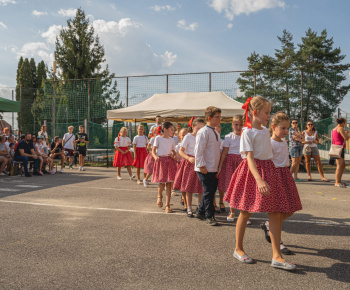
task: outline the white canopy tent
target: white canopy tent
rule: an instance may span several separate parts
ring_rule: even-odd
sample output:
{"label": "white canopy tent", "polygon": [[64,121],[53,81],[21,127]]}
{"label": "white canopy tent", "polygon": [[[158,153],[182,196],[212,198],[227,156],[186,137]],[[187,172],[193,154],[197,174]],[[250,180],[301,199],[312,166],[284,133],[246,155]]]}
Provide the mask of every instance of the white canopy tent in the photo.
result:
{"label": "white canopy tent", "polygon": [[222,122],[231,122],[234,115],[240,114],[244,114],[244,110],[241,108],[243,104],[234,100],[221,91],[216,92],[191,92],[175,93],[155,94],[148,99],[136,105],[124,108],[107,111],[107,119],[116,121],[153,123],[157,115],[160,115],[168,121],[175,122],[187,122],[192,117],[204,117],[204,109],[210,106],[219,107],[222,111]]}

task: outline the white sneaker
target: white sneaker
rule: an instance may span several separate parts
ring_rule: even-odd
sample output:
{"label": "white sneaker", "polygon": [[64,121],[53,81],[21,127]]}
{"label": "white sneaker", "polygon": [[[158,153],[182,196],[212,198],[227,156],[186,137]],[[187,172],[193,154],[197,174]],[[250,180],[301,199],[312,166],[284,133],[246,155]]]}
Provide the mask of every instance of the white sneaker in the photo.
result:
{"label": "white sneaker", "polygon": [[79,166],[78,171],[81,171],[81,167],[80,168]]}
{"label": "white sneaker", "polygon": [[1,176],[5,176],[7,175],[3,172],[1,173],[0,174]]}
{"label": "white sneaker", "polygon": [[130,180],[131,180],[135,178],[135,175],[131,175],[133,176],[130,176]]}
{"label": "white sneaker", "polygon": [[83,171],[85,171],[85,168],[83,167],[80,169]]}
{"label": "white sneaker", "polygon": [[249,219],[247,222],[247,225],[251,225],[251,221]]}
{"label": "white sneaker", "polygon": [[148,187],[148,183],[144,178],[143,183],[144,187]]}
{"label": "white sneaker", "polygon": [[118,176],[117,177],[118,180],[122,180],[122,177]]}
{"label": "white sneaker", "polygon": [[233,223],[235,219],[234,217],[232,218],[231,218],[227,216],[227,220],[228,222],[232,222]]}
{"label": "white sneaker", "polygon": [[63,169],[62,170],[61,168],[60,173],[63,173]]}

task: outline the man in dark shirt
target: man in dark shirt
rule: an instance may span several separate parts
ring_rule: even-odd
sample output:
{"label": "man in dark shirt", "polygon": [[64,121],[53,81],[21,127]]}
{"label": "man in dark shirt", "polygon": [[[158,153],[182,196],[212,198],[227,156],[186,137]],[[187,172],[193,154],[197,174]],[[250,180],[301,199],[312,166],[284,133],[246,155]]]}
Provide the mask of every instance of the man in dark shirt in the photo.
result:
{"label": "man in dark shirt", "polygon": [[65,155],[61,141],[60,137],[56,136],[50,147],[50,158],[55,159],[61,159],[61,171],[59,172],[63,173],[64,163]]}
{"label": "man in dark shirt", "polygon": [[34,147],[32,142],[31,141],[32,137],[30,133],[27,133],[24,140],[19,142],[16,148],[15,153],[14,160],[17,161],[22,161],[25,174],[26,177],[31,177],[30,173],[28,171],[28,161],[33,161],[34,163],[34,168],[33,175],[41,176],[42,175],[38,172],[39,162],[40,161],[38,157],[35,153]]}
{"label": "man in dark shirt", "polygon": [[87,145],[89,142],[88,137],[86,133],[84,133],[84,128],[81,124],[79,127],[79,133],[76,134],[75,140],[77,140],[73,142],[76,144],[76,147],[79,154],[79,171],[85,171],[84,166],[84,162],[87,150]]}

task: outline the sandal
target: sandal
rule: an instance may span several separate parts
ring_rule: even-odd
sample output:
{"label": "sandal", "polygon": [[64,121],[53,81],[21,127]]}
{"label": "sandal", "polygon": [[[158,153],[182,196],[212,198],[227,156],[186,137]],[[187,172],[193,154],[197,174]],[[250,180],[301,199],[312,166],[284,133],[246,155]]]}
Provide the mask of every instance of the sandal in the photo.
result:
{"label": "sandal", "polygon": [[320,181],[325,182],[329,182],[331,181],[327,179],[323,179]]}
{"label": "sandal", "polygon": [[170,204],[169,204],[165,206],[165,212],[167,213],[171,213],[174,211],[170,208]]}
{"label": "sandal", "polygon": [[346,188],[348,187],[344,184],[342,183],[338,183],[340,184],[335,185],[335,187]]}
{"label": "sandal", "polygon": [[215,212],[217,213],[221,213],[220,209],[216,206],[215,207]]}
{"label": "sandal", "polygon": [[157,206],[160,208],[164,207],[163,206],[162,197],[158,196]]}
{"label": "sandal", "polygon": [[171,193],[172,196],[178,196],[178,194],[173,190]]}
{"label": "sandal", "polygon": [[219,204],[224,206],[222,208],[220,205],[220,212],[222,213],[226,212],[226,207],[225,209],[224,203],[221,203]]}

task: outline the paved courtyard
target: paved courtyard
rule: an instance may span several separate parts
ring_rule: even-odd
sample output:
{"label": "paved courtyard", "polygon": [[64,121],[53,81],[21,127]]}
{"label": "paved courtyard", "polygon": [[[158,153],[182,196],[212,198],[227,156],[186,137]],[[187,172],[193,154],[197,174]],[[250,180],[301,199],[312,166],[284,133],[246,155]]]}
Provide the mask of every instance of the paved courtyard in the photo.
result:
{"label": "paved courtyard", "polygon": [[[270,267],[271,257],[271,246],[265,240],[259,224],[267,218],[267,214],[255,214],[252,218],[252,225],[247,228],[245,243],[246,252],[256,261],[251,265],[242,265],[232,257],[235,233],[235,224],[226,222],[226,214],[217,215],[220,227],[209,227],[204,222],[189,218],[181,211],[180,196],[172,198],[174,213],[166,214],[156,206],[156,185],[145,188],[128,179],[125,170],[121,181],[117,180],[115,168],[87,168],[86,172],[70,171],[52,176],[34,177],[0,177],[0,216],[1,224],[0,247],[0,289],[209,289],[266,289],[270,288],[297,289],[350,289],[350,189],[335,188],[332,183],[318,181],[297,183],[304,209],[284,223],[282,238],[285,244],[294,254],[285,258],[298,265],[298,270],[292,273]],[[350,175],[345,175],[344,180],[350,181]],[[334,178],[333,174],[327,174],[327,178]],[[300,174],[305,180],[307,175]]]}

